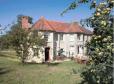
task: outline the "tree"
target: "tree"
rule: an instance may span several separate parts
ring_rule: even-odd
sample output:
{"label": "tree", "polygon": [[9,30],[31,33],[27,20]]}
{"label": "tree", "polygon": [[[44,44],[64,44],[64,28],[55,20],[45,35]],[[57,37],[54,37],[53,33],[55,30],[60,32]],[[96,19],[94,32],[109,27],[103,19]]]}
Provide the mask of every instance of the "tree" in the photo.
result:
{"label": "tree", "polygon": [[88,42],[86,46],[87,46],[87,50],[88,50],[87,54],[89,55],[90,61],[87,66],[81,74],[81,75],[83,78],[82,84],[113,84],[113,55],[114,51],[113,34],[113,17],[112,12],[114,1],[114,0],[100,0],[96,2],[96,0],[75,0],[62,14],[66,13],[69,9],[70,10],[74,9],[81,4],[88,4],[90,7],[90,9],[95,9],[95,11],[91,17],[85,20],[86,24],[93,28],[94,29],[93,34],[93,35],[90,42]]}
{"label": "tree", "polygon": [[8,25],[4,27],[0,24],[0,47],[1,51],[3,49],[9,49],[11,47],[10,43],[10,39],[8,35],[6,30],[10,25],[8,23]]}
{"label": "tree", "polygon": [[8,49],[12,47],[11,44],[11,40],[8,35],[9,34],[4,34],[6,35],[2,35],[0,38],[0,48],[1,50],[6,49]]}
{"label": "tree", "polygon": [[[12,25],[11,30],[10,32],[9,30],[9,35],[11,36],[9,36],[11,40],[11,42],[17,53],[17,54],[21,59],[22,63],[25,63],[26,58],[28,57],[29,51],[28,49],[31,47],[32,49],[34,45],[35,46],[39,47],[35,49],[37,50],[35,51],[39,51],[40,47],[44,45],[45,43],[45,41],[42,37],[42,35],[39,35],[37,31],[30,29],[26,30],[22,28],[20,22],[17,23],[17,24]],[[22,17],[19,17],[18,20],[19,21],[19,19]]]}

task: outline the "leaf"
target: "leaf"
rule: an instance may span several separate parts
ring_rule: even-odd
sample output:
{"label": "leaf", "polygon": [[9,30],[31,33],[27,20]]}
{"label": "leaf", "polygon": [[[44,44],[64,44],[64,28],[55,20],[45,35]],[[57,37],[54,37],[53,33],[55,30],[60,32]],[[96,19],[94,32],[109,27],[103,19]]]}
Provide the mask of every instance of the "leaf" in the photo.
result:
{"label": "leaf", "polygon": [[91,9],[96,7],[96,2],[94,1],[93,0],[90,6],[90,10]]}

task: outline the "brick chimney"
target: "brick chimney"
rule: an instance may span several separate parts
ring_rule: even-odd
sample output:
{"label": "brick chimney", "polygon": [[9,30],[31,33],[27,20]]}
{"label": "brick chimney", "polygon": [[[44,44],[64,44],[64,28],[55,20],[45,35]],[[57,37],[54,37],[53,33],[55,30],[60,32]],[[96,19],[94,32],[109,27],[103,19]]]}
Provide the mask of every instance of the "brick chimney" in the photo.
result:
{"label": "brick chimney", "polygon": [[23,16],[21,20],[22,28],[26,29],[30,28],[30,24],[28,20],[29,17],[27,16]]}

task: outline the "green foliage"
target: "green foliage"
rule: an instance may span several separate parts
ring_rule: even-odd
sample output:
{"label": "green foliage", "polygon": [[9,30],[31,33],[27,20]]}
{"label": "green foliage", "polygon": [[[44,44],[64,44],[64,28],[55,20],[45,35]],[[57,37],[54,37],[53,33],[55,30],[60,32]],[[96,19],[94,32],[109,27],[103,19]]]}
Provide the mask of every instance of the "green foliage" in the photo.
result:
{"label": "green foliage", "polygon": [[33,49],[36,53],[37,51],[37,55],[38,57],[38,52],[40,48],[44,45],[45,45],[45,39],[42,38],[42,35],[38,34],[38,31],[37,31],[30,29],[26,30],[22,28],[21,21],[23,17],[28,17],[29,21],[29,23],[32,23],[32,18],[28,16],[18,15],[17,22],[17,23],[12,25],[10,31],[9,31],[5,34],[1,36],[0,37],[0,49],[5,49],[14,48],[16,50],[17,54],[20,58],[23,63],[24,63],[24,62],[28,55],[28,48],[31,48],[29,47],[33,48],[33,46],[35,46],[38,48]]}
{"label": "green foliage", "polygon": [[[19,24],[15,24],[11,27],[11,31],[9,33],[11,39],[11,43],[14,47],[19,57],[21,57],[21,58],[24,63],[25,58],[26,60],[28,46],[27,45],[27,41],[28,31],[25,31],[24,28],[23,30]],[[24,53],[23,54],[23,52],[24,52]]]}
{"label": "green foliage", "polygon": [[33,46],[34,46],[38,47],[33,50],[36,51],[37,51],[37,56],[38,54],[38,52],[41,47],[45,44],[45,39],[42,38],[42,35],[38,34],[38,31],[37,31],[30,29],[26,30],[22,28],[20,23],[21,19],[23,16],[18,16],[18,22],[19,23],[12,25],[11,29],[8,34],[11,40],[11,43],[16,51],[18,56],[19,56],[22,62],[24,63],[26,59],[27,58],[29,53],[28,50],[29,48],[33,48]]}
{"label": "green foliage", "polygon": [[0,50],[7,49],[11,48],[12,46],[10,44],[11,41],[8,34],[7,33],[6,28],[7,30],[8,26],[10,26],[8,23],[8,25],[4,27],[0,24]]}
{"label": "green foliage", "polygon": [[8,35],[2,35],[0,38],[0,48],[1,50],[6,49],[8,49],[12,47],[11,44],[11,40]]}
{"label": "green foliage", "polygon": [[10,35],[12,40],[13,46],[21,46],[19,45],[24,43],[24,41],[28,40],[26,39],[29,32],[24,30],[25,29],[22,29],[20,25],[16,24],[15,24],[11,27],[11,31],[9,31],[9,35]]}
{"label": "green foliage", "polygon": [[29,48],[31,48],[29,47],[33,48],[33,46],[37,46],[39,48],[35,48],[38,49],[35,51],[39,51],[40,47],[42,47],[45,43],[45,41],[42,37],[42,35],[38,35],[38,33],[36,30],[37,34],[33,32],[36,32],[32,30],[26,30],[22,28],[21,27],[19,24],[14,24],[16,25],[13,25],[10,32],[9,33],[11,38],[11,42],[13,45],[18,55],[21,59],[24,64],[25,59],[28,57],[28,52],[29,54],[28,49]]}
{"label": "green foliage", "polygon": [[[91,9],[95,8],[95,11],[91,17],[85,20],[86,24],[90,26],[90,27],[94,29],[93,34],[93,35],[90,42],[88,42],[86,46],[87,46],[88,51],[87,54],[88,54],[90,58],[90,62],[88,63],[88,67],[84,69],[84,70],[81,75],[83,78],[83,82],[82,80],[81,84],[113,84],[113,55],[114,51],[113,34],[113,17],[112,12],[114,1],[114,0],[99,0],[97,3],[96,0],[77,0],[73,2],[75,5],[79,5],[81,3],[85,3],[89,4],[90,8]],[[72,3],[69,7],[70,9],[68,10],[71,10],[75,8],[75,6],[72,7]]]}

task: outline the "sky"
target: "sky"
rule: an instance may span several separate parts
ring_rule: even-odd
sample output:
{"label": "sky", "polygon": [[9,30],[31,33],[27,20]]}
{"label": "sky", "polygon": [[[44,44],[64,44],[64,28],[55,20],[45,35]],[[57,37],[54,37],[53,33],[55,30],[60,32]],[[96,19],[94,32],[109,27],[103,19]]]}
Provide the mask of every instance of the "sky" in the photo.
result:
{"label": "sky", "polygon": [[67,8],[72,1],[75,1],[73,0],[0,0],[0,24],[3,26],[10,24],[14,22],[16,22],[17,16],[18,15],[22,14],[23,15],[31,16],[33,18],[33,22],[37,21],[41,16],[45,16],[44,17],[49,20],[53,20],[67,22],[71,22],[76,21],[78,22],[82,19],[86,19],[84,18],[90,17],[93,11],[91,11],[87,5],[82,5],[77,8],[77,9],[70,11],[69,11],[62,16],[60,15],[61,13],[62,12]]}

